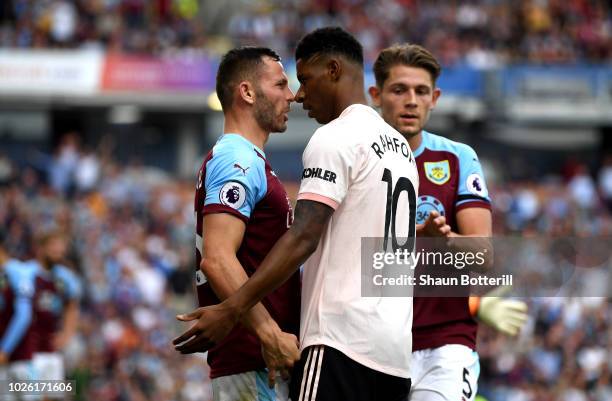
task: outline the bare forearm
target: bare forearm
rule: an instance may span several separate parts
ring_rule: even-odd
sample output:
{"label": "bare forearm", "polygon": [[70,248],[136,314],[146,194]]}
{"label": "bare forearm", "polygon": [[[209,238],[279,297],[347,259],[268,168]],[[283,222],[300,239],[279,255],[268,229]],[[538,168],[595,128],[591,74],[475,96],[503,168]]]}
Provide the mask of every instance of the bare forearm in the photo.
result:
{"label": "bare forearm", "polygon": [[[267,295],[288,279],[316,248],[329,219],[333,212],[333,208],[323,203],[307,200],[299,200],[296,206],[293,226],[277,242],[253,275],[247,280],[243,273],[228,278],[226,274],[217,274],[213,271],[206,272],[211,255],[218,255],[218,247],[228,241],[217,244],[208,244],[210,252],[203,252],[210,257],[201,266],[208,276],[214,290],[219,292],[220,298],[228,297],[220,304],[200,308],[189,314],[176,316],[181,321],[199,320],[188,330],[172,342],[181,353],[191,353],[209,349],[228,335],[238,320],[248,317],[247,323],[261,315],[253,315],[258,312],[251,309]],[[260,337],[263,349],[284,349],[294,356],[299,356],[297,349],[297,338],[292,334],[283,333],[276,329],[271,336]],[[236,230],[232,249],[237,251],[239,244],[238,239],[242,240],[242,233]],[[273,354],[264,352],[264,358],[270,358]],[[293,360],[293,358],[280,357],[285,361]],[[236,288],[246,280],[244,284],[236,292]],[[292,362],[282,366],[292,366]],[[270,339],[269,344],[263,339]]]}
{"label": "bare forearm", "polygon": [[244,286],[235,294],[226,300],[227,305],[237,316],[241,316],[264,297],[285,282],[316,249],[320,239],[334,210],[329,205],[309,200],[299,200],[296,205],[294,222],[290,229],[279,239],[263,261],[257,270]]}
{"label": "bare forearm", "polygon": [[297,229],[290,229],[275,245],[266,257],[258,269],[240,291],[228,299],[228,303],[240,315],[242,315],[269,293],[273,291],[285,282],[314,251],[318,243],[318,238],[305,236],[300,234]]}
{"label": "bare forearm", "polygon": [[63,347],[77,331],[79,311],[78,307],[78,303],[76,301],[72,301],[67,307],[63,317],[63,321],[62,326],[60,330],[57,334],[58,342],[55,346]]}
{"label": "bare forearm", "polygon": [[456,213],[457,232],[451,232],[449,240],[451,248],[456,251],[469,252],[475,253],[482,252],[484,257],[485,263],[481,266],[475,266],[471,270],[482,272],[490,269],[493,265],[494,258],[493,245],[491,240],[492,234],[492,216],[489,209],[477,207],[470,207],[462,210]]}
{"label": "bare forearm", "polygon": [[64,326],[65,330],[64,331],[70,334],[74,333],[76,331],[78,319],[79,310],[77,301],[72,301],[69,305],[66,312]]}
{"label": "bare forearm", "polygon": [[471,270],[478,272],[483,272],[488,270],[493,266],[494,260],[494,252],[491,238],[484,234],[480,235],[464,235],[452,232],[449,239],[449,246],[453,252],[468,252],[474,254],[480,254],[484,260],[483,265],[475,265],[471,266]]}
{"label": "bare forearm", "polygon": [[[249,278],[237,259],[234,257],[227,260],[218,260],[214,262],[210,262],[204,261],[202,268],[208,279],[214,292],[221,301],[226,299],[238,291],[239,289]],[[261,303],[257,303],[255,306],[242,316],[241,323],[261,340],[263,336],[267,335],[272,331],[279,328],[266,309]]]}

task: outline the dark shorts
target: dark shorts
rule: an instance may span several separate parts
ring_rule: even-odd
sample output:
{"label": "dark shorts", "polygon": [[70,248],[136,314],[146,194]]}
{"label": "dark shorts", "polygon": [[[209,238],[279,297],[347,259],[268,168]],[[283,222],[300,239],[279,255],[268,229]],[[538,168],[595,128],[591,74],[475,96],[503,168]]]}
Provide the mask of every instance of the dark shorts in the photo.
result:
{"label": "dark shorts", "polygon": [[289,400],[295,401],[407,401],[411,383],[409,379],[389,375],[364,366],[354,361],[338,350],[324,345],[317,345],[306,348],[302,353],[300,361],[295,365],[290,386]]}

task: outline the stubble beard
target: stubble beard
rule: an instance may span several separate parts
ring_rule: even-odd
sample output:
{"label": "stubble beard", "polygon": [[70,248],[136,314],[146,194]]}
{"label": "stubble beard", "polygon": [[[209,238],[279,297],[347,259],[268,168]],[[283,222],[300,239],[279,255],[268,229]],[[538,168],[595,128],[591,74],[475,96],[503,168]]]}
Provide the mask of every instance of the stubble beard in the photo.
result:
{"label": "stubble beard", "polygon": [[275,111],[274,104],[260,91],[256,91],[256,100],[254,110],[254,116],[259,126],[265,131],[269,133],[276,132],[284,132],[286,129],[286,125],[279,126],[275,125]]}

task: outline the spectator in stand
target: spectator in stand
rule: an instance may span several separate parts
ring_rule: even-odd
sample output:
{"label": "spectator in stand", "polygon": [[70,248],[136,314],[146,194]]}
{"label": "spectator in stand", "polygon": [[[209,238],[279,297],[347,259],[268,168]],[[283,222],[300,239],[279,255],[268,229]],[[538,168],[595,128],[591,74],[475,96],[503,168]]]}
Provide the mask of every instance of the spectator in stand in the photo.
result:
{"label": "spectator in stand", "polygon": [[594,180],[590,175],[587,166],[580,164],[575,174],[570,181],[568,185],[572,197],[577,206],[582,210],[589,211],[599,204],[598,200],[596,186]]}
{"label": "spectator in stand", "polygon": [[[206,18],[206,3],[202,0],[158,0],[74,1],[59,0],[37,1],[10,0],[4,2],[0,18],[0,47],[59,48],[100,47],[116,52],[155,54],[202,47],[214,53],[222,53],[229,48],[243,44],[262,43],[280,49],[282,58],[289,58],[298,38],[318,27],[337,24],[347,27],[364,45],[366,60],[373,60],[380,50],[392,43],[409,41],[423,44],[439,57],[445,65],[466,64],[478,68],[491,68],[501,63],[529,62],[534,63],[574,63],[578,61],[603,62],[612,60],[611,6],[603,0],[589,1],[576,0],[560,1],[498,1],[474,0],[459,2],[432,2],[405,0],[335,0],[331,1],[309,0],[294,1],[266,0],[240,3],[240,8],[235,13],[218,13],[219,19]],[[206,31],[199,20],[207,21],[207,27],[222,27],[220,32]]]}

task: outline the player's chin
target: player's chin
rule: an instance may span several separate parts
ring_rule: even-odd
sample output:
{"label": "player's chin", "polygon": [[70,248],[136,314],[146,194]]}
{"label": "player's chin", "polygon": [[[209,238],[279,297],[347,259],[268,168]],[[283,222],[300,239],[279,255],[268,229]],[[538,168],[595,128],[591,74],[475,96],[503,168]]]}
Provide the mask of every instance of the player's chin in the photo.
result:
{"label": "player's chin", "polygon": [[421,131],[421,128],[419,124],[402,124],[398,125],[398,131],[403,135],[408,137],[413,136],[417,134]]}
{"label": "player's chin", "polygon": [[54,265],[54,264],[58,264],[62,262],[62,258],[57,256],[50,256],[46,259],[48,259],[48,263]]}
{"label": "player's chin", "polygon": [[332,119],[330,116],[325,116],[313,113],[312,116],[319,124],[326,124],[333,120]]}
{"label": "player's chin", "polygon": [[285,122],[281,123],[279,123],[274,126],[271,132],[277,133],[281,133],[286,131],[287,129],[287,123]]}

